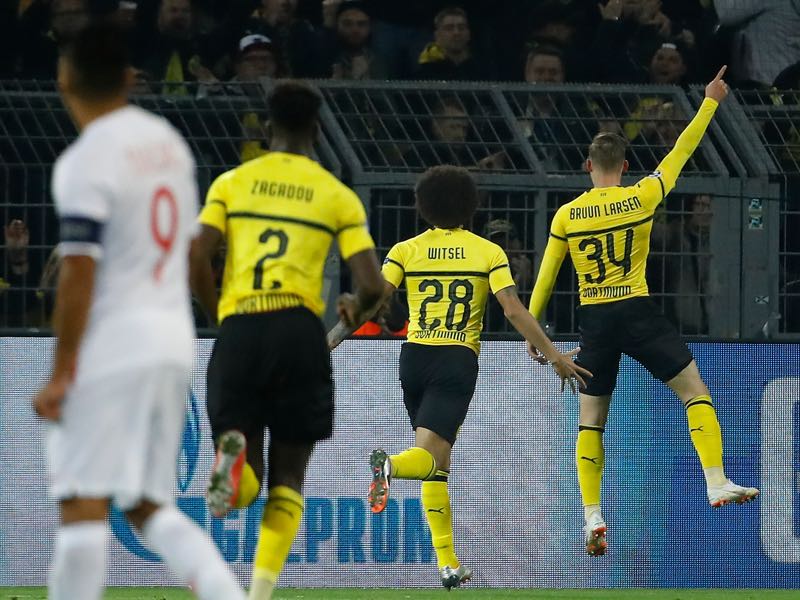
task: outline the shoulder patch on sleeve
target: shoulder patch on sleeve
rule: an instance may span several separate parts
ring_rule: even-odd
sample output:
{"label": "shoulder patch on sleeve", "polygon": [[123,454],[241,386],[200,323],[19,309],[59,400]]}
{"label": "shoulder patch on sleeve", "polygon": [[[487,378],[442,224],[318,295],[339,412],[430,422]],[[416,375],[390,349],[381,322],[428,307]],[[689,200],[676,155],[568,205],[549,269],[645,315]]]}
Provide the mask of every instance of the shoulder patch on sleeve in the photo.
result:
{"label": "shoulder patch on sleeve", "polygon": [[646,177],[655,178],[660,178],[662,175],[661,171],[657,170],[655,170],[650,174]]}

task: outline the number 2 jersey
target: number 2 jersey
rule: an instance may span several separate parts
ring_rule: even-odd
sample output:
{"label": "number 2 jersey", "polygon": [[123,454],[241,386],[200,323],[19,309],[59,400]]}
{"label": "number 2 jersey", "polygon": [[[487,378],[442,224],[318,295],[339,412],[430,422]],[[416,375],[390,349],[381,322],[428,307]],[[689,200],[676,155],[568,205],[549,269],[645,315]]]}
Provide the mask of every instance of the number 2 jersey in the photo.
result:
{"label": "number 2 jersey", "polygon": [[405,279],[408,297],[409,313],[408,342],[427,345],[461,345],[471,349],[478,355],[480,347],[480,336],[489,291],[495,294],[501,290],[515,285],[505,252],[499,246],[464,229],[442,229],[434,228],[408,240],[396,244],[389,252],[383,264],[383,273],[386,280],[397,288]]}
{"label": "number 2 jersey", "polygon": [[365,211],[359,197],[316,162],[304,156],[279,152],[271,152],[223,174],[215,180],[208,192],[205,206],[200,215],[200,223],[216,228],[224,234],[227,246],[225,267],[218,313],[220,322],[229,315],[269,312],[303,305],[320,317],[324,311],[323,288],[323,271],[332,241],[336,238],[343,260],[375,246],[367,228]]}
{"label": "number 2 jersey", "polygon": [[683,167],[699,144],[716,109],[717,102],[706,98],[695,117],[678,139],[674,148],[664,159],[653,173],[632,186],[624,187],[593,188],[560,208],[552,220],[550,235],[530,302],[530,310],[534,317],[540,318],[552,292],[558,272],[567,252],[571,257],[578,277],[580,301],[582,305],[606,303],[649,294],[646,278],[646,266],[650,245],[650,237],[655,210],[667,194],[672,190]]}
{"label": "number 2 jersey", "polygon": [[168,363],[189,369],[192,363],[194,331],[188,282],[188,256],[191,240],[197,229],[198,202],[194,159],[184,139],[166,120],[134,106],[125,106],[92,121],[56,161],[52,179],[52,191],[60,224],[59,254],[63,257],[81,255],[92,257],[97,262],[89,319],[80,347],[76,377],[82,381],[119,370]]}

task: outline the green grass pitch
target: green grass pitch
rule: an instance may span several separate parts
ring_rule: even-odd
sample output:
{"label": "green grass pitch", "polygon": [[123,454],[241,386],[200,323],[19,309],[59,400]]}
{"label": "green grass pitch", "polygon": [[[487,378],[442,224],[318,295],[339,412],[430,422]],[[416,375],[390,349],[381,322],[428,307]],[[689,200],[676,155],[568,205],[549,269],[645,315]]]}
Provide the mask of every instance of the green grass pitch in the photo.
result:
{"label": "green grass pitch", "polygon": [[[618,589],[544,590],[474,589],[456,589],[450,594],[443,589],[278,589],[274,595],[273,600],[454,600],[462,597],[471,599],[514,600],[524,599],[539,600],[703,600],[782,600],[797,599],[798,590],[729,589]],[[105,600],[190,600],[196,598],[187,591],[176,588],[112,588],[106,591]],[[45,588],[0,588],[0,600],[46,600]]]}

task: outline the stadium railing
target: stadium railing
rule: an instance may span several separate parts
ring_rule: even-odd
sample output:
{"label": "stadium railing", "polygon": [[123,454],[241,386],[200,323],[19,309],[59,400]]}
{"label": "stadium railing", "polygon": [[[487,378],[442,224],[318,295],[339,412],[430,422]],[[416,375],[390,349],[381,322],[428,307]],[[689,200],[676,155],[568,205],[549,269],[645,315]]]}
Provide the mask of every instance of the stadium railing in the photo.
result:
{"label": "stadium railing", "polygon": [[[703,92],[667,86],[541,85],[434,82],[319,82],[323,97],[323,130],[317,150],[320,161],[358,191],[368,210],[371,229],[382,256],[395,243],[424,229],[414,210],[413,185],[420,173],[438,163],[460,164],[474,171],[483,200],[472,227],[476,233],[489,236],[507,249],[523,301],[527,302],[554,211],[591,185],[581,166],[586,148],[597,131],[619,131],[629,139],[630,183],[654,169],[701,101]],[[800,330],[791,306],[800,300],[800,257],[789,227],[798,220],[797,193],[796,106],[748,104],[740,93],[724,104],[709,133],[656,218],[648,277],[654,297],[686,335],[725,339],[798,336]],[[0,252],[0,327],[47,328],[53,283],[47,261],[58,235],[48,184],[53,162],[76,133],[51,83],[0,82],[0,212],[4,225],[19,217],[30,227],[29,272],[23,278],[10,272],[5,244]],[[217,174],[265,151],[265,98],[271,83],[246,88],[183,86],[177,94],[135,96],[135,102],[169,119],[187,139],[196,156],[202,193]],[[564,266],[546,317],[553,334],[575,335],[576,280],[571,267]],[[493,299],[486,319],[486,333],[508,334],[510,329]],[[332,256],[326,271],[326,296],[335,299],[341,281],[339,260]]]}

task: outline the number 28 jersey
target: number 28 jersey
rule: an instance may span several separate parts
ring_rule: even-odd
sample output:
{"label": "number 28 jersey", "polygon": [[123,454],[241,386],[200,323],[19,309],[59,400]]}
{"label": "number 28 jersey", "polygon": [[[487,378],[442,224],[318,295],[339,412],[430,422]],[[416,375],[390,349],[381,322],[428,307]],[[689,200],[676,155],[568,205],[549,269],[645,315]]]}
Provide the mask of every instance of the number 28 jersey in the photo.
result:
{"label": "number 28 jersey", "polygon": [[353,192],[317,163],[306,157],[288,153],[272,152],[242,165],[219,176],[209,189],[205,206],[200,215],[200,223],[216,228],[224,234],[227,247],[225,267],[218,313],[220,322],[229,315],[268,312],[303,305],[319,316],[324,312],[323,289],[323,271],[332,241],[336,239],[344,260],[357,253],[375,247],[367,228],[365,211],[360,199]]}
{"label": "number 28 jersey", "polygon": [[397,288],[405,279],[408,296],[409,312],[408,342],[427,345],[463,345],[478,354],[480,347],[480,336],[489,291],[495,294],[501,290],[515,285],[506,255],[499,246],[468,231],[459,229],[431,229],[415,237],[395,245],[389,252],[384,262],[383,273],[386,280]]}

